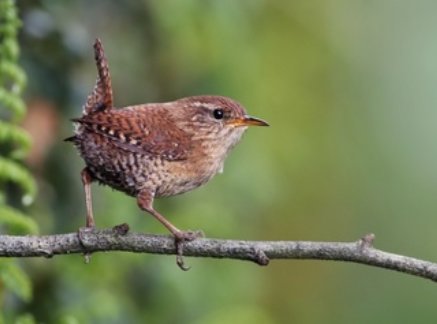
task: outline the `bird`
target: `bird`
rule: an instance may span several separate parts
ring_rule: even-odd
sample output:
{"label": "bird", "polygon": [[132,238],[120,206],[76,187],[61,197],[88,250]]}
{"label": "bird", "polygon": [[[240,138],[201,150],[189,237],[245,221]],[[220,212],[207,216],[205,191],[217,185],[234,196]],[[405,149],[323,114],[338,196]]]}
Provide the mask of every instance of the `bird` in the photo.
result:
{"label": "bird", "polygon": [[[85,193],[86,213],[86,229],[93,230],[95,226],[92,204],[91,183],[98,182],[136,198],[139,208],[155,217],[173,235],[178,253],[182,256],[182,243],[196,239],[200,236],[199,232],[180,230],[153,207],[154,199],[182,194],[205,184],[217,174],[222,172],[224,163],[229,153],[241,139],[248,126],[269,126],[266,121],[249,115],[240,103],[228,97],[213,95],[202,95],[186,97],[175,101],[134,105],[120,108],[114,106],[112,86],[108,63],[101,40],[97,38],[94,43],[94,51],[97,68],[97,78],[93,91],[88,95],[81,117],[72,119],[74,126],[74,135],[65,140],[73,143],[86,165],[81,172],[81,178]],[[183,262],[179,257],[176,262],[184,270]]]}

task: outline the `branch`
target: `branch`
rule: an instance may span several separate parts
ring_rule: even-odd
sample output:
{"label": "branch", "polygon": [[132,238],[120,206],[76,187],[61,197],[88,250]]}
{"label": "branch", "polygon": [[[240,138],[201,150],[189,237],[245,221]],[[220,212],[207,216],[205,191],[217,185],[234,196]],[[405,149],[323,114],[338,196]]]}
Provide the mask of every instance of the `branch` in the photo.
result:
{"label": "branch", "polygon": [[[437,281],[437,263],[434,263],[405,256],[390,253],[376,249],[372,246],[374,235],[369,234],[355,242],[321,242],[299,241],[244,241],[201,238],[184,244],[184,256],[223,258],[245,260],[249,260],[261,265],[267,265],[271,259],[312,259],[354,262],[397,271]],[[51,257],[55,255],[78,253],[83,253],[87,255],[94,252],[109,251],[125,251],[138,253],[169,254],[176,254],[174,240],[171,236],[134,233],[127,233],[127,229],[119,226],[112,229],[98,230],[91,232],[82,232],[80,240],[77,233],[61,234],[42,236],[22,236],[0,235],[0,257]]]}

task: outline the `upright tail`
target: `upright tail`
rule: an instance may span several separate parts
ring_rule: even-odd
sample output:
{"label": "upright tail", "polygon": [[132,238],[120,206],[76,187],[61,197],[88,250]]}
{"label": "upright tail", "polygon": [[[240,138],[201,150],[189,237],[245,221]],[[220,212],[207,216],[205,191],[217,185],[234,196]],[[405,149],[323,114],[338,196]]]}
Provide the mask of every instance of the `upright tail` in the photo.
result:
{"label": "upright tail", "polygon": [[101,41],[97,38],[94,44],[95,59],[97,67],[98,74],[95,86],[92,92],[88,95],[86,103],[83,107],[83,115],[90,114],[95,112],[110,109],[113,107],[113,96],[111,80],[108,64]]}

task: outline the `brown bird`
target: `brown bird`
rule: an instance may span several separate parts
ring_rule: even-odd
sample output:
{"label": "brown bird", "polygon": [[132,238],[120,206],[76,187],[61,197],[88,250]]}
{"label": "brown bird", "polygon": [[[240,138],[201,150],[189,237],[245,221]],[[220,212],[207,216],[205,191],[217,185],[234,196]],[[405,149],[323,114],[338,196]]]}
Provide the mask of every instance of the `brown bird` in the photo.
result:
{"label": "brown bird", "polygon": [[[206,183],[216,174],[222,171],[224,162],[231,149],[238,143],[248,126],[269,126],[265,121],[247,115],[243,106],[230,98],[219,96],[195,96],[164,103],[153,103],[130,106],[118,109],[113,106],[113,95],[108,65],[100,39],[96,39],[94,46],[98,75],[94,90],[88,97],[81,117],[73,120],[75,124],[75,136],[65,139],[74,143],[86,165],[81,174],[85,192],[87,214],[86,221],[86,228],[94,228],[95,224],[93,216],[90,185],[94,180],[137,198],[138,206],[152,215],[159,221],[173,234],[178,251],[182,255],[181,243],[195,239],[199,233],[180,230],[153,208],[154,198],[177,195],[194,189]],[[182,258],[178,258],[178,264],[183,268]]]}

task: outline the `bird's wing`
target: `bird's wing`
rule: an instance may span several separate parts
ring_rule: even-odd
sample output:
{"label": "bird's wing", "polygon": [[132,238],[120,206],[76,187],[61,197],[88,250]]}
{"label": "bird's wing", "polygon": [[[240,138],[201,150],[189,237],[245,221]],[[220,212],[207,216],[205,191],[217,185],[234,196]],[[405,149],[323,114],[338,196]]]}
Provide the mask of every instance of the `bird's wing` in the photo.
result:
{"label": "bird's wing", "polygon": [[152,115],[143,112],[129,111],[125,109],[115,109],[108,112],[103,112],[84,116],[78,119],[72,120],[85,126],[87,130],[101,135],[111,140],[114,145],[125,151],[142,154],[147,154],[165,159],[169,161],[182,160],[186,159],[191,146],[191,136],[176,126],[168,114],[165,110],[152,114],[153,118],[149,117]]}
{"label": "bird's wing", "polygon": [[87,100],[83,108],[85,114],[91,114],[95,112],[112,109],[113,105],[113,94],[112,89],[111,78],[107,61],[101,41],[97,38],[94,45],[95,58],[98,74],[95,86],[92,92],[88,95]]}

